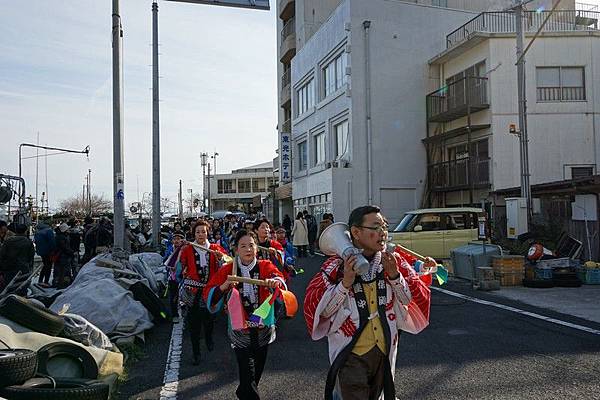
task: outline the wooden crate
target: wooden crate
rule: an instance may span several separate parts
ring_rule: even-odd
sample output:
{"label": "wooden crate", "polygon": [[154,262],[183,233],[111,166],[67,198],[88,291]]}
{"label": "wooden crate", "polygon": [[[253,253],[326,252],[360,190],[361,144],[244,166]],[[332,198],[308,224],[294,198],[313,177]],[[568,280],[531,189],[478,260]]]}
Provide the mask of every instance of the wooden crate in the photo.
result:
{"label": "wooden crate", "polygon": [[524,270],[524,265],[525,261],[523,256],[513,255],[507,255],[503,256],[492,256],[492,267],[495,273],[519,273],[523,274]]}
{"label": "wooden crate", "polygon": [[496,273],[496,277],[500,282],[501,286],[521,286],[524,275],[522,272],[507,272],[503,273]]}

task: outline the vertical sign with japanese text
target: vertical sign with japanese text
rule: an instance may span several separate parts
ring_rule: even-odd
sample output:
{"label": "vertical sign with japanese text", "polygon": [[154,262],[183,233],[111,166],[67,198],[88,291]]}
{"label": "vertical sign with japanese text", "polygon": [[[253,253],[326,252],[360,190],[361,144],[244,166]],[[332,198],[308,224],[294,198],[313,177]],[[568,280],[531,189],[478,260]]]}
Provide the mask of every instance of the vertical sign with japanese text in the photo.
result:
{"label": "vertical sign with japanese text", "polygon": [[292,169],[291,162],[291,133],[282,132],[281,135],[280,161],[280,181],[283,183],[287,183],[291,182]]}

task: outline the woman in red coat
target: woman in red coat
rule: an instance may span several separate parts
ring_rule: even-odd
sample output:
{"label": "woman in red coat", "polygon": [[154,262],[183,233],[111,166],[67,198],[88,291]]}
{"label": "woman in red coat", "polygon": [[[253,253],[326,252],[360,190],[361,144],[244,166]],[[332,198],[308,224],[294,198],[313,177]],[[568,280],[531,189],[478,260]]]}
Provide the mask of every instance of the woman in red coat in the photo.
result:
{"label": "woman in red coat", "polygon": [[254,225],[254,231],[258,239],[258,246],[262,247],[257,251],[257,258],[260,260],[269,260],[282,272],[287,283],[289,277],[289,273],[285,264],[285,252],[282,245],[276,240],[272,240],[272,235],[274,231],[269,221],[265,218],[256,221]]}
{"label": "woman in red coat", "polygon": [[205,220],[199,220],[194,226],[195,243],[217,252],[218,253],[208,252],[189,244],[182,249],[180,260],[182,266],[184,279],[182,300],[188,308],[186,319],[186,325],[189,330],[192,344],[193,356],[193,364],[198,365],[200,361],[200,337],[203,326],[205,331],[205,341],[208,351],[212,351],[214,347],[212,335],[213,329],[213,316],[208,312],[206,304],[202,297],[202,291],[211,278],[219,268],[219,263],[226,251],[220,246],[208,243],[208,235],[210,231],[210,225]]}
{"label": "woman in red coat", "polygon": [[239,291],[241,303],[243,309],[244,327],[236,330],[232,329],[233,324],[229,323],[228,334],[237,359],[240,380],[236,393],[238,399],[249,400],[259,400],[258,386],[265,364],[268,345],[274,341],[276,336],[272,308],[266,320],[253,315],[254,311],[269,298],[273,288],[287,289],[283,276],[276,266],[268,260],[257,260],[257,240],[252,233],[245,230],[240,230],[235,237],[237,275],[248,278],[266,280],[268,286],[260,286],[246,283],[236,284],[227,280],[228,275],[233,274],[233,263],[225,264],[210,280],[204,289],[204,298],[210,312],[216,313],[221,310],[226,297],[235,285]]}

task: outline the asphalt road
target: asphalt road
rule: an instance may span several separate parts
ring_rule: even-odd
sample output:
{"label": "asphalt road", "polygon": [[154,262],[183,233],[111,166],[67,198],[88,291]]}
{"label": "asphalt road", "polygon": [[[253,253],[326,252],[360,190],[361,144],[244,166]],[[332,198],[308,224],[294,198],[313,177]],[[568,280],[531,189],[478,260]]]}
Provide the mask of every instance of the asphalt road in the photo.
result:
{"label": "asphalt road", "polygon": [[[600,336],[454,297],[434,291],[432,299],[431,325],[419,335],[401,334],[395,381],[398,399],[532,399],[600,399]],[[270,346],[266,367],[259,387],[263,400],[321,399],[328,366],[327,341],[313,342],[309,337],[300,312],[294,320],[285,320],[274,344]],[[210,400],[235,399],[234,391],[237,385],[237,365],[226,336],[226,320],[220,316],[215,327],[215,351],[204,354],[201,366],[191,366],[191,347],[186,335],[184,340],[177,399],[195,399]],[[146,355],[130,371],[128,382],[121,386],[119,399],[159,399],[170,341],[171,327],[164,324],[153,329],[147,336]],[[452,282],[443,288],[496,302],[600,330],[600,325],[550,311],[496,298],[481,292],[472,292],[466,283]],[[316,257],[304,261],[302,265],[307,272],[293,280],[291,287],[301,302],[307,282],[318,269],[324,258]]]}

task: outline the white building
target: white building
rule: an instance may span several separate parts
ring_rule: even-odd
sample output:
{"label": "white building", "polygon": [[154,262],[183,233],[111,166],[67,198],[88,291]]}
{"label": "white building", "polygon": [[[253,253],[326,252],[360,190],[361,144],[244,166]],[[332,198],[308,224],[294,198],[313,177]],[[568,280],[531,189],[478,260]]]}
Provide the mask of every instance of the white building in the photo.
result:
{"label": "white building", "polygon": [[261,200],[269,195],[269,188],[278,184],[278,177],[274,174],[273,161],[234,170],[229,174],[219,174],[210,177],[210,192],[211,210],[215,211],[222,210],[237,210],[249,212],[254,208],[260,208]]}
{"label": "white building", "polygon": [[[429,74],[436,90],[427,96],[427,134],[425,140],[429,160],[427,201],[434,206],[448,206],[476,204],[483,200],[502,206],[506,194],[517,194],[520,183],[520,157],[518,136],[509,134],[509,124],[518,124],[514,17],[508,13],[480,14],[463,26],[458,25],[448,32],[447,48],[431,59]],[[591,176],[597,174],[600,146],[595,133],[600,129],[596,116],[600,111],[599,85],[600,45],[598,26],[599,12],[556,11],[526,56],[527,98],[530,171],[532,186]],[[531,12],[526,15],[527,42],[537,30],[546,14]]]}

